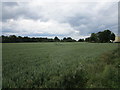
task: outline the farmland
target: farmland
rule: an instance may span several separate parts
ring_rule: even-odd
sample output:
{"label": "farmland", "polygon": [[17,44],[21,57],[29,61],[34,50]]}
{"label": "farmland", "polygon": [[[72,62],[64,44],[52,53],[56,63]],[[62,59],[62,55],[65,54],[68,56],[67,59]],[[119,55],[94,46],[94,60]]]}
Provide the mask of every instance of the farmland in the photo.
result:
{"label": "farmland", "polygon": [[116,43],[92,43],[66,42],[54,42],[48,43],[3,43],[2,46],[2,70],[3,70],[2,74],[3,78],[2,87],[5,88],[54,88],[59,87],[66,88],[70,87],[81,88],[81,87],[88,88],[95,88],[97,87],[102,88],[109,87],[114,88],[118,87],[119,83],[118,78],[118,72],[117,74],[119,63],[120,65],[119,58],[117,51],[118,44]]}

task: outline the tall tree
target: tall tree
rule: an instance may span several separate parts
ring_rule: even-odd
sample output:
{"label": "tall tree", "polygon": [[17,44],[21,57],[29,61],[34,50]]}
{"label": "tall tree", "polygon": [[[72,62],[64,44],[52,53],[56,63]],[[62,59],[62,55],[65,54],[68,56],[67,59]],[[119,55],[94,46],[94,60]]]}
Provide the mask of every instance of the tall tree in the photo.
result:
{"label": "tall tree", "polygon": [[84,39],[79,39],[78,42],[84,42]]}
{"label": "tall tree", "polygon": [[61,40],[56,36],[54,39],[55,42],[59,42]]}
{"label": "tall tree", "polygon": [[63,39],[63,42],[66,42],[67,38],[65,36]]}
{"label": "tall tree", "polygon": [[114,42],[115,38],[115,34],[109,30],[106,30],[102,31],[101,33],[101,31],[97,33],[92,33],[90,37],[88,39],[87,37],[85,41],[90,42],[98,42],[103,43],[110,42],[110,40],[113,40]]}
{"label": "tall tree", "polygon": [[90,37],[86,38],[85,37],[85,42],[90,42]]}
{"label": "tall tree", "polygon": [[109,30],[104,30],[102,34],[102,35],[104,39],[103,41],[106,42],[110,42],[111,36],[111,31]]}
{"label": "tall tree", "polygon": [[115,39],[115,34],[113,33],[112,32],[110,40],[111,39],[113,42]]}
{"label": "tall tree", "polygon": [[90,41],[93,42],[97,42],[98,40],[98,38],[96,34],[94,33],[92,33],[90,37]]}

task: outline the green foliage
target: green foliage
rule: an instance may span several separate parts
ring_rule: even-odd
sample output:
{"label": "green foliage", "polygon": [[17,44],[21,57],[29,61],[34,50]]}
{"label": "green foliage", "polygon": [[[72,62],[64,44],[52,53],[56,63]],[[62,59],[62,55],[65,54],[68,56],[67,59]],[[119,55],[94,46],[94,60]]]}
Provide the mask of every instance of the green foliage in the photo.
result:
{"label": "green foliage", "polygon": [[84,39],[79,39],[78,42],[84,42]]}
{"label": "green foliage", "polygon": [[31,37],[33,38],[26,36],[24,37],[12,35],[8,36],[1,35],[3,36],[0,36],[0,39],[2,43],[12,43],[25,42],[61,42],[59,41],[64,42],[75,42],[77,41],[71,38],[72,37],[66,37],[68,38],[64,37],[63,40],[61,40],[56,36],[54,39],[50,38],[34,37]]}
{"label": "green foliage", "polygon": [[57,37],[55,37],[54,40],[55,42],[59,42],[61,40]]}
{"label": "green foliage", "polygon": [[119,84],[118,75],[118,69],[116,68],[112,65],[106,65],[101,77],[101,80],[104,87],[117,88],[119,88]]}
{"label": "green foliage", "polygon": [[76,42],[76,40],[75,40],[70,37],[66,37],[68,38],[64,37],[62,41],[61,39],[61,42]]}
{"label": "green foliage", "polygon": [[115,35],[116,34],[112,33],[110,39],[114,41],[115,39]]}
{"label": "green foliage", "polygon": [[[94,77],[93,77],[89,75],[90,76],[90,80],[88,82],[88,87],[93,87],[91,88],[97,87],[102,88],[100,87],[105,88],[119,88],[120,82],[120,72],[119,74],[120,67],[119,69],[120,61],[117,59],[120,59],[120,56],[117,55],[119,51],[118,50],[117,48],[116,50],[115,50],[111,52],[107,52],[102,54],[98,59],[99,60],[93,63],[98,64],[96,65],[93,64],[93,65],[92,69],[89,65],[89,68],[91,68],[91,71],[96,71],[91,73],[95,74],[94,75]],[[93,85],[90,85],[91,84]]]}
{"label": "green foliage", "polygon": [[23,42],[54,42],[54,40],[49,38],[40,38],[42,37],[39,38],[35,37],[37,38],[33,37],[31,38],[27,36],[24,37],[18,36],[13,35],[7,36],[2,35],[0,38],[1,39],[2,37],[2,43],[10,43]]}
{"label": "green foliage", "polygon": [[90,42],[90,40],[91,42],[90,37],[86,38],[85,37],[85,42]]}
{"label": "green foliage", "polygon": [[96,33],[92,33],[90,37],[86,38],[86,40],[84,41],[89,42],[93,42],[106,43],[110,42],[110,40],[114,41],[115,39],[115,34],[109,30],[104,30],[104,31]]}
{"label": "green foliage", "polygon": [[63,75],[65,76],[61,79],[63,80],[62,85],[63,88],[82,88],[86,87],[87,80],[88,80],[87,76],[87,72],[83,69],[78,69],[80,70],[75,70],[74,72],[70,72],[66,74],[68,75]]}
{"label": "green foliage", "polygon": [[96,34],[94,33],[92,33],[90,37],[90,41],[93,42],[97,42],[98,40],[98,38]]}
{"label": "green foliage", "polygon": [[[84,87],[82,88],[94,88],[98,87],[100,88],[105,87],[109,88],[110,87],[115,88],[113,87],[118,87],[117,75],[117,71],[120,65],[119,58],[118,54],[115,52],[119,52],[117,50],[108,54],[107,53],[117,48],[118,44],[114,43],[96,43],[74,42],[59,42],[60,44],[58,45],[54,42],[50,43],[3,43],[3,50],[2,54],[3,54],[2,58],[3,60],[3,68],[2,66],[3,74],[2,72],[3,80],[2,87],[5,88],[9,87],[14,88],[58,88],[60,87],[65,88],[69,87],[78,88]],[[106,79],[107,83],[105,84]],[[113,77],[115,78],[110,78]]]}

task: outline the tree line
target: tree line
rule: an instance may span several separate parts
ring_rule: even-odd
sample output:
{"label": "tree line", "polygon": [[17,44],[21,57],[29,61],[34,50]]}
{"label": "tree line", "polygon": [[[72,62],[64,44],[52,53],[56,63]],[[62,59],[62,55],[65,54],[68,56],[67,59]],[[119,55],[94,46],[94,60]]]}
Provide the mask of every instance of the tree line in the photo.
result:
{"label": "tree line", "polygon": [[0,36],[0,41],[1,39],[2,43],[10,43],[23,42],[90,42],[105,43],[110,42],[110,40],[113,41],[115,40],[115,34],[109,30],[103,30],[105,31],[101,31],[97,33],[92,33],[90,36],[90,37],[84,39],[80,39],[77,41],[76,40],[71,38],[72,37],[64,37],[63,39],[59,39],[56,35],[56,37],[53,38],[55,39],[49,38],[45,37],[47,38],[37,37],[31,37],[25,36],[25,37],[13,35],[7,36],[3,36],[5,35]]}
{"label": "tree line", "polygon": [[67,37],[62,38],[64,39],[60,39],[56,36],[54,39],[50,38],[45,37],[47,38],[37,37],[32,37],[32,38],[27,36],[25,37],[13,35],[7,36],[2,35],[1,37],[0,35],[0,37],[2,40],[1,39],[2,43],[10,43],[23,42],[75,42],[77,41],[73,39],[70,37],[65,38]]}

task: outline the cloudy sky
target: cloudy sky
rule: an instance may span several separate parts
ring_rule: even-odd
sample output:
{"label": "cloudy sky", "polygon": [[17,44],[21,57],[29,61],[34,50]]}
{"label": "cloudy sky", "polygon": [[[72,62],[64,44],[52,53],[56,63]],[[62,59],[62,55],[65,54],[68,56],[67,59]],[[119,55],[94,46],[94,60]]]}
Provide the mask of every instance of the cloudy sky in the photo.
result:
{"label": "cloudy sky", "polygon": [[52,0],[52,2],[48,1],[47,2],[41,1],[37,2],[37,0],[33,0],[35,1],[25,2],[2,2],[2,20],[0,20],[0,23],[2,23],[2,34],[5,35],[14,35],[20,36],[41,37],[47,37],[52,38],[56,36],[60,37],[58,38],[69,37],[69,36],[75,39],[83,38],[87,37],[92,33],[105,30],[106,29],[113,31],[116,35],[118,31],[118,3],[116,2],[79,2],[79,0],[70,0],[70,2],[64,2],[66,1],[59,2],[56,0]]}

